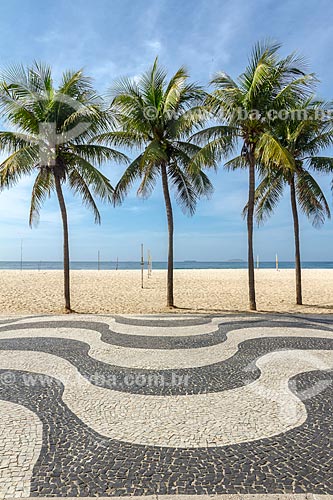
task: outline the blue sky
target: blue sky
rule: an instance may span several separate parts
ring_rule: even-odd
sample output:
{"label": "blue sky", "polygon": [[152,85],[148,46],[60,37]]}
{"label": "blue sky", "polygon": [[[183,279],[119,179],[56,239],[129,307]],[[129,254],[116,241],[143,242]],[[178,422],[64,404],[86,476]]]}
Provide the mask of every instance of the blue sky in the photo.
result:
{"label": "blue sky", "polygon": [[[19,62],[30,64],[34,59],[52,64],[56,79],[65,68],[78,69],[82,67],[94,78],[97,89],[102,92],[120,75],[136,76],[145,70],[157,55],[170,74],[183,64],[189,69],[192,79],[205,85],[216,71],[223,70],[235,77],[244,69],[252,45],[257,41],[269,37],[283,42],[283,54],[298,50],[307,58],[312,71],[317,73],[321,81],[318,92],[325,99],[333,98],[333,68],[331,55],[333,36],[333,3],[329,0],[228,0],[80,0],[49,2],[38,0],[2,0],[0,22],[2,41],[0,45],[0,65],[4,66]],[[67,192],[71,239],[71,259],[76,260],[96,260],[100,248],[102,260],[138,260],[141,241],[150,249],[155,260],[166,260],[166,222],[161,191],[159,187],[148,201],[137,199],[134,189],[121,208],[101,206],[102,226],[94,226],[91,214]],[[217,174],[210,174],[216,189],[210,201],[201,201],[194,217],[186,217],[175,207],[175,259],[224,260],[235,258],[246,259],[246,226],[240,214],[247,197],[247,177],[245,173],[228,173],[222,170]],[[0,260],[19,260],[21,238],[23,238],[25,260],[62,260],[62,233],[57,203],[54,198],[48,200],[42,212],[39,227],[31,230],[27,225],[31,179],[25,179],[15,189],[0,194]],[[293,260],[293,231],[287,192],[275,215],[255,233],[255,252],[263,260],[274,260],[277,251],[281,260]],[[333,260],[333,223],[329,220],[321,230],[313,229],[310,223],[301,216],[302,260]],[[114,183],[121,176],[122,168],[109,164],[103,169]],[[329,176],[319,179],[332,205]]]}

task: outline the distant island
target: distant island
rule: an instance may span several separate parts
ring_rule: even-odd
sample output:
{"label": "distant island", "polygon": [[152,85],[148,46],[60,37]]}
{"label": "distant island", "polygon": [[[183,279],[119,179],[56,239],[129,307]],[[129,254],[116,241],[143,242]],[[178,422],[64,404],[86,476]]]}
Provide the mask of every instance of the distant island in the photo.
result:
{"label": "distant island", "polygon": [[247,262],[242,259],[230,259],[226,262],[235,263],[242,263]]}

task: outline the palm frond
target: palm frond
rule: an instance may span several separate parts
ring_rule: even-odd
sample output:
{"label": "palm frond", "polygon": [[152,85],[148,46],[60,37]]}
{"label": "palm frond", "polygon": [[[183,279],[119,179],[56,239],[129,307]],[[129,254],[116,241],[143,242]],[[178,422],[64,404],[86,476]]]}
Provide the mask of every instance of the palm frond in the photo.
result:
{"label": "palm frond", "polygon": [[135,182],[141,178],[142,174],[142,165],[143,153],[134,159],[126,169],[122,176],[115,187],[113,198],[113,203],[116,205],[121,204],[124,200],[126,196]]}
{"label": "palm frond", "polygon": [[178,104],[181,92],[188,77],[188,73],[184,67],[181,67],[170,80],[167,86],[165,91],[165,95],[163,105],[163,113],[167,112],[172,111],[176,109]]}
{"label": "palm frond", "polygon": [[228,145],[232,141],[237,140],[237,129],[228,125],[217,125],[215,126],[209,127],[196,133],[191,136],[190,140],[194,142],[195,144],[199,144],[203,145],[208,143],[211,141],[220,140]]}
{"label": "palm frond", "polygon": [[94,141],[97,143],[116,146],[117,147],[123,147],[128,149],[141,148],[144,146],[148,138],[138,132],[134,130],[121,130],[117,131],[107,132],[94,137]]}
{"label": "palm frond", "polygon": [[204,126],[209,118],[209,112],[206,107],[202,106],[194,106],[179,114],[181,115],[168,117],[167,118],[165,126],[166,132],[166,137],[171,140],[180,140],[183,138],[188,138],[197,130]]}
{"label": "palm frond", "polygon": [[95,92],[92,85],[92,80],[88,77],[85,76],[82,69],[77,71],[69,70],[65,71],[62,76],[62,81],[60,86],[57,93],[73,98],[81,97],[83,94],[91,99],[92,96],[96,96]]}
{"label": "palm frond", "polygon": [[[93,196],[92,195],[89,188],[89,184],[85,180],[78,170],[74,168],[70,170],[68,177],[68,183],[73,193],[79,195],[85,206],[92,211],[96,224],[101,224],[101,219],[99,211]],[[110,188],[110,197],[113,190]]]}
{"label": "palm frond", "polygon": [[331,157],[311,157],[306,160],[309,169],[311,169],[320,173],[332,173],[333,171],[333,158]]}
{"label": "palm frond", "polygon": [[117,163],[130,163],[127,155],[109,147],[104,146],[96,144],[71,144],[69,149],[73,151],[76,154],[88,161],[96,164],[101,165],[107,161],[113,161]]}
{"label": "palm frond", "polygon": [[33,170],[37,165],[39,160],[39,149],[35,146],[29,146],[18,150],[13,153],[5,160],[0,165],[0,190],[11,187],[18,183],[23,177],[31,174]]}
{"label": "palm frond", "polygon": [[0,131],[0,146],[3,151],[10,151],[8,152],[16,151],[20,149],[28,147],[32,144],[38,144],[38,137],[24,133],[16,132],[4,131]]}
{"label": "palm frond", "polygon": [[33,225],[37,226],[39,221],[40,210],[45,200],[49,197],[51,193],[54,188],[54,178],[53,174],[51,170],[46,168],[41,168],[39,172],[36,177],[33,187],[32,191],[30,207],[29,222],[30,227]]}
{"label": "palm frond", "polygon": [[98,169],[87,160],[81,156],[72,152],[69,155],[63,154],[62,158],[64,162],[68,167],[69,175],[74,170],[75,170],[98,198],[103,201],[110,202],[113,200],[114,190],[110,183],[109,179]]}
{"label": "palm frond", "polygon": [[198,194],[194,188],[192,184],[188,175],[175,163],[170,165],[168,169],[168,178],[170,179],[171,183],[174,188],[176,200],[182,211],[186,214],[193,215],[195,211],[198,198]]}
{"label": "palm frond", "polygon": [[261,163],[263,163],[268,166],[272,164],[281,167],[292,170],[296,169],[295,168],[295,160],[292,155],[287,148],[283,146],[279,140],[275,136],[268,132],[261,134],[261,135],[256,148],[257,160]]}
{"label": "palm frond", "polygon": [[151,194],[156,184],[157,178],[159,174],[159,170],[157,166],[153,163],[144,168],[144,172],[141,177],[141,182],[138,189],[137,194],[145,199],[147,199]]}
{"label": "palm frond", "polygon": [[[237,137],[231,132],[230,134],[227,128],[224,132],[221,128],[217,133],[211,132],[208,128],[207,137],[217,137],[210,140],[195,154],[191,160],[191,172],[197,172],[204,168],[212,168],[216,169],[219,163],[235,152],[235,150],[237,143]],[[202,134],[200,133],[193,137],[195,141],[205,142],[203,138],[206,135],[204,130]]]}
{"label": "palm frond", "polygon": [[248,163],[246,158],[242,155],[239,155],[227,161],[224,165],[225,169],[233,171],[239,169],[247,169],[248,167]]}
{"label": "palm frond", "polygon": [[330,209],[324,194],[319,185],[309,172],[303,170],[298,173],[296,181],[296,190],[298,202],[302,210],[308,218],[312,219],[312,224],[317,227],[323,224],[326,217],[330,219]]}
{"label": "palm frond", "polygon": [[[281,198],[284,190],[284,184],[285,184],[283,176],[279,170],[275,170],[268,173],[262,180],[256,189],[255,194],[255,215],[258,225],[262,224],[270,217]],[[247,212],[247,207],[244,208],[243,216]]]}

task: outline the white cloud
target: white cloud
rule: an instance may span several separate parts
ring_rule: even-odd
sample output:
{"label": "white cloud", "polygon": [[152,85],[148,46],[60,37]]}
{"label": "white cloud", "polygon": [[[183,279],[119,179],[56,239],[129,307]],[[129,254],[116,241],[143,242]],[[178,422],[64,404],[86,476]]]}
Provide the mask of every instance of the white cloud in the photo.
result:
{"label": "white cloud", "polygon": [[44,43],[54,43],[58,42],[62,40],[62,36],[61,33],[55,30],[49,30],[47,31],[34,37],[35,42],[46,44]]}
{"label": "white cloud", "polygon": [[145,43],[145,44],[148,48],[149,49],[157,55],[161,52],[162,48],[162,44],[159,40],[155,39],[151,39],[153,40],[147,40]]}

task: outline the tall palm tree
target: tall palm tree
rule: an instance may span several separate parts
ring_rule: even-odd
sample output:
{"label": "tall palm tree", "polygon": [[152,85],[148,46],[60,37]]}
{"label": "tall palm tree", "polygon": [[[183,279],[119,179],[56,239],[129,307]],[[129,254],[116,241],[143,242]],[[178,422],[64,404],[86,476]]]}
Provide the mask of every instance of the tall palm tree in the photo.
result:
{"label": "tall palm tree", "polygon": [[204,144],[202,150],[196,157],[196,162],[201,163],[214,156],[216,160],[220,160],[234,153],[240,144],[241,150],[240,154],[225,164],[227,168],[232,169],[241,168],[248,169],[248,194],[247,213],[249,306],[250,310],[256,310],[253,247],[253,227],[255,184],[255,173],[260,158],[260,163],[269,164],[273,157],[278,161],[282,160],[293,169],[293,163],[289,153],[279,142],[272,133],[270,119],[273,113],[288,108],[298,99],[307,94],[309,83],[312,79],[312,75],[305,75],[301,68],[303,64],[302,60],[294,54],[282,59],[278,57],[279,44],[268,42],[255,45],[247,67],[239,77],[237,82],[223,72],[217,74],[211,83],[215,86],[215,90],[208,98],[208,106],[214,116],[220,123],[196,134],[195,139],[198,143]]}
{"label": "tall palm tree", "polygon": [[255,196],[256,210],[256,217],[259,224],[271,215],[284,190],[285,186],[289,187],[294,230],[295,248],[296,303],[302,305],[302,299],[300,237],[298,208],[311,220],[314,226],[319,226],[324,223],[325,217],[330,218],[330,209],[324,194],[315,178],[311,175],[311,171],[322,173],[333,171],[333,158],[317,155],[324,149],[333,144],[333,131],[331,121],[325,113],[325,105],[310,98],[299,104],[295,112],[290,114],[290,119],[280,120],[275,123],[275,131],[279,141],[286,149],[293,159],[295,166],[293,170],[282,162],[277,165],[271,164],[271,169],[264,168],[262,172],[263,177],[256,190]]}
{"label": "tall palm tree", "polygon": [[118,119],[118,130],[100,136],[100,141],[123,147],[135,149],[139,153],[126,170],[115,188],[115,203],[121,203],[134,181],[141,180],[137,194],[147,198],[154,188],[158,177],[161,178],[167,218],[168,232],[167,307],[174,307],[173,274],[173,242],[174,228],[173,211],[170,193],[170,186],[175,189],[177,201],[185,213],[193,214],[199,197],[210,193],[212,189],[211,183],[200,167],[194,174],[189,168],[192,158],[201,148],[189,142],[188,138],[203,121],[206,114],[205,110],[200,108],[205,95],[201,87],[188,82],[188,74],[184,68],[180,68],[168,82],[165,70],[158,66],[157,58],[152,67],[136,81],[126,78],[121,79],[112,90],[112,108]]}
{"label": "tall palm tree", "polygon": [[63,225],[64,287],[65,309],[71,312],[68,221],[63,189],[65,183],[73,192],[81,197],[85,205],[92,210],[96,223],[100,223],[100,215],[94,199],[94,194],[102,200],[111,201],[113,189],[109,181],[94,165],[109,160],[125,160],[124,155],[108,147],[92,143],[93,136],[105,129],[109,124],[109,114],[104,111],[89,79],[85,77],[81,71],[64,72],[60,86],[56,88],[53,83],[51,67],[36,63],[31,67],[14,67],[4,72],[0,92],[0,106],[2,117],[8,122],[11,131],[0,131],[0,147],[10,155],[0,164],[0,189],[9,188],[17,183],[23,176],[36,174],[32,191],[29,224],[38,223],[40,208],[45,200],[55,190],[58,199]]}

